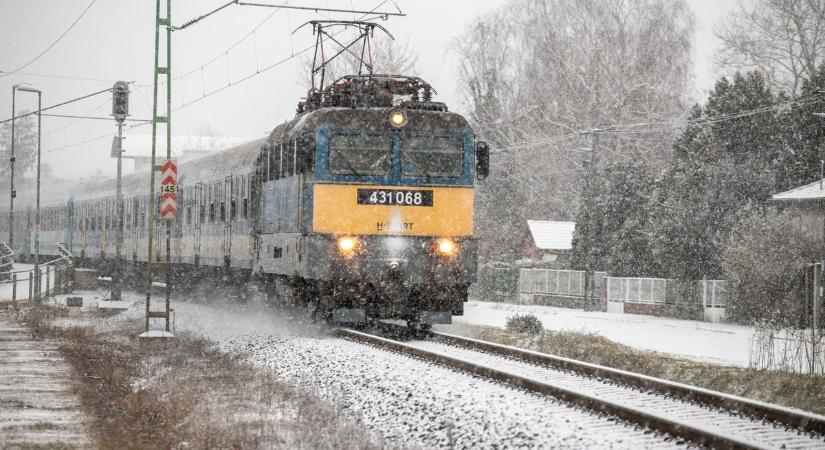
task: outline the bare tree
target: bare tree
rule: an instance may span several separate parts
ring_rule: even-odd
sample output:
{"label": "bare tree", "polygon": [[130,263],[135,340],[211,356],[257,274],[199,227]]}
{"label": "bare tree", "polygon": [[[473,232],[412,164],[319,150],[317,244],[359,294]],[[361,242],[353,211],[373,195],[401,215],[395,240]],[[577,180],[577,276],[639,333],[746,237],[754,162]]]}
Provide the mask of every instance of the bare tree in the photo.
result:
{"label": "bare tree", "polygon": [[[460,83],[471,121],[481,137],[491,142],[495,152],[493,177],[507,177],[527,195],[518,215],[508,211],[507,221],[520,222],[526,219],[574,219],[579,203],[579,194],[588,173],[588,162],[597,159],[601,163],[640,157],[655,169],[661,169],[669,159],[672,133],[660,127],[656,130],[642,124],[668,122],[684,115],[690,81],[691,51],[694,23],[692,12],[685,1],[633,0],[607,0],[596,2],[577,2],[569,0],[514,0],[505,5],[477,18],[455,45],[459,57]],[[478,217],[480,231],[489,224],[484,222],[495,214],[506,199],[484,199],[485,195],[495,196],[512,195],[502,187],[479,195],[480,207],[491,206]],[[611,133],[611,126],[619,124],[640,124],[634,128]],[[605,130],[597,133],[587,132],[594,129]]]}
{"label": "bare tree", "polygon": [[715,34],[722,42],[722,48],[716,59],[720,68],[735,71],[759,70],[764,73],[771,88],[777,91],[783,90],[790,94],[797,94],[803,79],[811,77],[825,55],[825,0],[758,0],[745,2],[741,0],[737,8],[715,28]]}

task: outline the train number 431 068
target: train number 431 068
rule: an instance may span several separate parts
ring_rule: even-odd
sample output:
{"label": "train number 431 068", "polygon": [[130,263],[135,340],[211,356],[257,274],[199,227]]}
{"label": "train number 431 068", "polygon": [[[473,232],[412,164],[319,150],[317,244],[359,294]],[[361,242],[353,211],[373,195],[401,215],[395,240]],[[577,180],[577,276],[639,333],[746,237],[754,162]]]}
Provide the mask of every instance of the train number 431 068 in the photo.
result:
{"label": "train number 431 068", "polygon": [[409,206],[433,206],[433,191],[429,190],[408,190],[386,189],[358,189],[357,198],[357,203],[365,205],[386,205]]}

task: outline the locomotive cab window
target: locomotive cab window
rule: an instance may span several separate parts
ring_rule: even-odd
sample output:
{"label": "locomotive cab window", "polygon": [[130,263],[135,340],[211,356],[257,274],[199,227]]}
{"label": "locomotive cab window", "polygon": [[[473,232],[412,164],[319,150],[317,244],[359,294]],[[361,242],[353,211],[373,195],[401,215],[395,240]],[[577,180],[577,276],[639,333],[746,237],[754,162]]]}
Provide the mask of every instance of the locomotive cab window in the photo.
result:
{"label": "locomotive cab window", "polygon": [[334,135],[329,142],[329,169],[331,173],[338,175],[388,175],[392,168],[392,139],[388,136],[352,135]]}
{"label": "locomotive cab window", "polygon": [[404,175],[414,177],[455,177],[461,175],[463,162],[463,141],[457,137],[429,136],[405,136],[401,143],[401,168]]}

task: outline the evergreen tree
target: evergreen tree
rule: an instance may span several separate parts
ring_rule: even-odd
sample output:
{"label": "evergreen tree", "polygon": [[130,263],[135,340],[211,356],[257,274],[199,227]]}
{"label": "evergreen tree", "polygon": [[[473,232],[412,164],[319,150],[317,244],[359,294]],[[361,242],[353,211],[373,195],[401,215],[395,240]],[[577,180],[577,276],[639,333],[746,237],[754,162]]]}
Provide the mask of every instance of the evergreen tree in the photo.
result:
{"label": "evergreen tree", "polygon": [[[686,279],[722,276],[721,255],[738,211],[750,203],[763,201],[773,192],[779,181],[777,169],[781,161],[782,127],[778,114],[772,107],[780,100],[769,91],[761,74],[754,72],[734,76],[732,82],[725,78],[717,82],[704,107],[695,107],[690,117],[695,123],[687,128],[675,142],[673,163],[662,187],[656,219],[654,238],[658,260],[669,276]],[[759,112],[746,115],[740,113],[755,110]]]}
{"label": "evergreen tree", "polygon": [[789,189],[811,182],[819,177],[820,161],[823,157],[823,149],[825,149],[825,118],[817,117],[812,114],[825,112],[825,65],[822,65],[811,79],[803,82],[798,102],[789,112],[785,114],[783,124],[785,141],[781,149],[777,172],[777,187],[780,192]]}
{"label": "evergreen tree", "polygon": [[607,165],[588,183],[583,194],[574,234],[572,259],[574,267],[581,269],[605,270],[618,276],[649,276],[659,270],[653,265],[652,252],[649,239],[649,200],[653,192],[654,181],[646,164],[638,157]]}

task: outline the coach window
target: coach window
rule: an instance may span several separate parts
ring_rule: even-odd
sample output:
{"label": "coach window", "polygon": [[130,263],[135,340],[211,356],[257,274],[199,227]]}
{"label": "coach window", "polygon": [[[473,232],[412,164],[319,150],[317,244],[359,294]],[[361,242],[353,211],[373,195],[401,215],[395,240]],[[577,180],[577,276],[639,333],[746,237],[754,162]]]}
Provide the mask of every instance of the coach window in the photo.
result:
{"label": "coach window", "polygon": [[294,147],[288,142],[282,145],[282,173],[284,177],[288,177],[293,175],[294,156]]}
{"label": "coach window", "polygon": [[278,168],[279,178],[282,178],[286,176],[286,172],[285,168],[286,164],[286,160],[285,147],[283,143],[279,143],[279,151]]}
{"label": "coach window", "polygon": [[271,181],[281,178],[280,168],[281,166],[281,152],[280,147],[273,144],[269,144],[268,147],[270,150],[269,165],[270,163],[270,171],[267,180]]}
{"label": "coach window", "polygon": [[208,192],[209,214],[209,223],[214,223],[216,218],[215,213],[215,205],[214,200],[215,194],[213,185],[208,185]]}
{"label": "coach window", "polygon": [[237,220],[237,199],[240,186],[240,177],[236,176],[231,178],[232,184],[229,197],[228,214],[228,218],[230,222]]}
{"label": "coach window", "polygon": [[202,185],[199,186],[198,203],[198,216],[197,214],[199,224],[203,224],[205,221],[205,213],[206,209],[205,198],[205,193]]}
{"label": "coach window", "polygon": [[215,205],[213,196],[214,194],[213,187],[209,186],[208,198],[209,204],[209,223],[214,223],[216,218],[215,213]]}
{"label": "coach window", "polygon": [[312,134],[309,132],[304,134],[303,138],[300,141],[299,150],[297,159],[298,171],[300,173],[310,173],[314,170],[315,144],[315,140]]}
{"label": "coach window", "polygon": [[262,165],[263,175],[265,180],[271,180],[273,176],[272,171],[272,150],[271,146],[267,144],[263,148],[262,161]]}
{"label": "coach window", "polygon": [[241,218],[245,220],[248,218],[248,201],[247,203],[248,190],[247,185],[249,181],[248,177],[241,176],[241,180],[242,180],[241,184],[240,197],[242,198],[241,202],[242,202]]}
{"label": "coach window", "polygon": [[137,224],[141,229],[147,226],[146,216],[147,208],[146,203],[146,199],[142,196],[139,201],[139,208],[138,210],[140,215]]}

